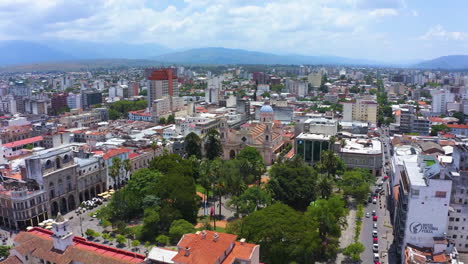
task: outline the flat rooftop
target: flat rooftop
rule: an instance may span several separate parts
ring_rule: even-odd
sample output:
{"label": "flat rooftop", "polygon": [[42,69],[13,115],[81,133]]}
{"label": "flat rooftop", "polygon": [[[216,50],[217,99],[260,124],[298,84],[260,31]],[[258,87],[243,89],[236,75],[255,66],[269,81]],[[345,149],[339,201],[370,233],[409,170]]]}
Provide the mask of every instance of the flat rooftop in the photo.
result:
{"label": "flat rooftop", "polygon": [[363,139],[357,138],[359,139],[352,138],[354,139],[345,139],[346,145],[342,148],[340,148],[342,153],[373,154],[377,154],[382,153],[382,146],[380,141],[375,139]]}
{"label": "flat rooftop", "polygon": [[302,133],[296,137],[298,138],[296,139],[309,140],[320,140],[325,141],[330,139],[330,136],[320,134],[306,133]]}

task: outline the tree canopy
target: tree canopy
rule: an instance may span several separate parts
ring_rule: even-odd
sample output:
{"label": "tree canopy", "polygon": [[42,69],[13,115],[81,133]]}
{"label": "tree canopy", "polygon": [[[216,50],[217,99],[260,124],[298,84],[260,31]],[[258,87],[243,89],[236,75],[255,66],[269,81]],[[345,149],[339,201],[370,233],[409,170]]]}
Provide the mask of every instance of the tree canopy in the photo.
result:
{"label": "tree canopy", "polygon": [[201,145],[201,139],[196,133],[192,132],[186,136],[184,141],[185,143],[185,148],[187,155],[187,157],[194,156],[200,159],[202,158]]}
{"label": "tree canopy", "polygon": [[205,142],[204,147],[206,155],[206,157],[210,160],[212,160],[222,155],[223,147],[219,139],[219,133],[216,129],[212,129],[206,134],[205,138]]}
{"label": "tree canopy", "polygon": [[320,247],[319,243],[317,230],[313,222],[304,215],[283,204],[277,203],[258,211],[242,219],[240,224],[242,227],[237,234],[252,243],[260,244],[261,249],[260,254],[261,261],[266,263],[279,264],[290,263],[293,261],[300,263],[314,263],[314,256]]}
{"label": "tree canopy", "polygon": [[277,163],[273,165],[270,171],[270,179],[268,186],[272,193],[273,198],[286,204],[297,210],[304,211],[317,196],[317,191],[316,187],[317,179],[317,172],[303,161],[298,158],[291,161],[286,161],[282,163]]}

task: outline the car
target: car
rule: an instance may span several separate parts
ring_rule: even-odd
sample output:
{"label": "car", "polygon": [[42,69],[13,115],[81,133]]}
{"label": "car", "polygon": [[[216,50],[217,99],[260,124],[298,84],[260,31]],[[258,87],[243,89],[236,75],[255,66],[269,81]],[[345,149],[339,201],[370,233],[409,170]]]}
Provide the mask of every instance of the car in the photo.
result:
{"label": "car", "polygon": [[374,223],[373,226],[374,229],[377,229],[378,227],[377,223]]}
{"label": "car", "polygon": [[368,200],[368,201],[366,202],[371,203],[373,198],[370,196],[369,195]]}
{"label": "car", "polygon": [[367,212],[366,215],[367,218],[371,217],[370,216],[369,212]]}
{"label": "car", "polygon": [[377,230],[373,230],[372,233],[372,235],[375,239],[378,235],[378,231]]}
{"label": "car", "polygon": [[379,250],[379,245],[377,244],[373,244],[373,252],[378,252]]}
{"label": "car", "polygon": [[372,203],[375,204],[377,203],[377,199],[375,198],[373,198]]}
{"label": "car", "polygon": [[376,243],[374,244],[378,243],[378,238],[376,237],[373,238],[373,243]]}
{"label": "car", "polygon": [[379,262],[380,261],[379,257],[379,254],[378,253],[374,253],[374,262]]}
{"label": "car", "polygon": [[388,176],[386,175],[382,178],[385,180],[389,179],[388,178]]}
{"label": "car", "polygon": [[373,221],[377,221],[378,219],[378,217],[377,216],[373,216]]}
{"label": "car", "polygon": [[376,211],[374,210],[372,210],[372,215],[375,216],[376,215]]}

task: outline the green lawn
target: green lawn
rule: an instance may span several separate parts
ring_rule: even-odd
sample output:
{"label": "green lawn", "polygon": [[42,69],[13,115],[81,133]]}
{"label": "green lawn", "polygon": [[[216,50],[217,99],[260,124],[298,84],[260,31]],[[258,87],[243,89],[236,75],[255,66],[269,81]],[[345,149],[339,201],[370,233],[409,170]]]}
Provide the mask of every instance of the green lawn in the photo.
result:
{"label": "green lawn", "polygon": [[[204,187],[199,184],[196,184],[196,192],[200,192],[201,193],[206,194],[206,191]],[[213,192],[211,191],[209,191],[208,195],[211,196],[213,196]]]}
{"label": "green lawn", "polygon": [[433,160],[425,160],[426,166],[427,167],[434,165],[436,162]]}

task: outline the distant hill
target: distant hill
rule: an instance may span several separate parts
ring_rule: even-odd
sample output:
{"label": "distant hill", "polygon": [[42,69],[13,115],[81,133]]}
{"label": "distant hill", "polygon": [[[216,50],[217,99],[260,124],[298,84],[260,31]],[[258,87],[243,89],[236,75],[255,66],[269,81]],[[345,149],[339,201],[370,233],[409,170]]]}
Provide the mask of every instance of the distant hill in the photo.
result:
{"label": "distant hill", "polygon": [[49,62],[36,63],[16,65],[11,65],[0,67],[0,72],[48,72],[79,71],[93,69],[91,70],[102,69],[114,69],[130,67],[151,67],[162,66],[161,64],[155,61],[149,60],[125,59],[97,59],[93,60],[75,60],[71,61]]}
{"label": "distant hill", "polygon": [[455,70],[468,69],[468,55],[452,55],[448,56],[444,56],[440,57],[430,60],[424,61],[415,65],[413,66],[417,68],[434,69],[440,69]]}
{"label": "distant hill", "polygon": [[60,40],[56,41],[47,42],[47,45],[53,48],[75,56],[81,59],[147,59],[173,51],[173,50],[155,43],[139,44],[117,43],[107,43],[89,42],[79,41]]}
{"label": "distant hill", "polygon": [[0,66],[14,65],[36,63],[69,61],[73,60],[92,59],[147,59],[165,53],[173,51],[158,44],[137,44],[115,43],[82,42],[78,41],[49,41],[40,43],[16,40],[10,41],[0,41]]}
{"label": "distant hill", "polygon": [[186,51],[170,53],[154,57],[154,60],[162,62],[182,64],[346,64],[365,65],[378,64],[380,63],[364,60],[354,59],[332,56],[314,56],[292,55],[279,55],[268,53],[250,51],[239,49],[231,49],[215,47],[213,48],[203,48],[191,49]]}
{"label": "distant hill", "polygon": [[76,58],[59,50],[57,50],[41,44],[31,42],[21,41],[11,40],[13,41],[0,41],[0,65],[27,64],[25,63],[45,62],[56,61],[71,60]]}

